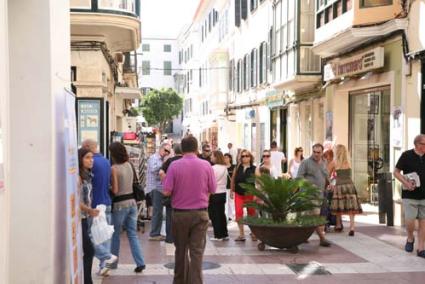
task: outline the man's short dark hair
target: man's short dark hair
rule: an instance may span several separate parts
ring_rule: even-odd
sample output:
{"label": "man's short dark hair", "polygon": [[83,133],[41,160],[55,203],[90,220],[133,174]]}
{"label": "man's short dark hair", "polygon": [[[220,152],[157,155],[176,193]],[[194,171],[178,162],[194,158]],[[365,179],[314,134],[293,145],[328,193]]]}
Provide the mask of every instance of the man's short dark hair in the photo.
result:
{"label": "man's short dark hair", "polygon": [[175,143],[173,146],[174,153],[178,155],[181,155],[182,153],[181,144],[179,143]]}
{"label": "man's short dark hair", "polygon": [[193,136],[192,135],[188,135],[182,139],[181,144],[182,151],[183,153],[187,153],[196,152],[198,149],[198,143],[197,139]]}
{"label": "man's short dark hair", "polygon": [[277,142],[276,141],[272,141],[271,144],[271,148],[277,148]]}
{"label": "man's short dark hair", "polygon": [[312,149],[317,148],[321,148],[322,152],[324,150],[324,146],[320,143],[317,143],[313,145],[312,148]]}

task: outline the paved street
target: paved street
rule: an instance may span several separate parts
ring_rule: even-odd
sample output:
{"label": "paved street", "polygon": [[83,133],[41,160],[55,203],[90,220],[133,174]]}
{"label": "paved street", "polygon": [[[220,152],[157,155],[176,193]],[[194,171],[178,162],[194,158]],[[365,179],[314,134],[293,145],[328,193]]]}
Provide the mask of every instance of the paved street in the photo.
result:
{"label": "paved street", "polygon": [[[214,242],[208,241],[204,261],[220,265],[217,269],[204,270],[204,283],[280,283],[384,283],[424,283],[425,275],[425,260],[401,250],[405,240],[403,229],[398,227],[391,228],[383,225],[377,225],[377,215],[372,213],[360,216],[357,231],[355,237],[347,237],[347,229],[342,233],[330,232],[327,236],[333,243],[332,248],[323,248],[318,246],[318,238],[314,234],[309,242],[300,246],[300,252],[296,254],[272,248],[267,248],[262,252],[257,249],[257,243],[248,239],[245,243],[237,243],[232,240],[237,236],[237,228],[234,222],[229,223],[231,241],[225,242]],[[148,241],[148,233],[140,234],[146,260],[147,268],[143,274],[137,275],[133,272],[134,266],[126,236],[122,235],[121,257],[119,269],[111,271],[111,276],[104,279],[95,278],[96,283],[110,284],[115,283],[171,283],[173,271],[163,265],[173,262],[174,246],[161,242]],[[212,237],[212,227],[208,232],[208,236]]]}

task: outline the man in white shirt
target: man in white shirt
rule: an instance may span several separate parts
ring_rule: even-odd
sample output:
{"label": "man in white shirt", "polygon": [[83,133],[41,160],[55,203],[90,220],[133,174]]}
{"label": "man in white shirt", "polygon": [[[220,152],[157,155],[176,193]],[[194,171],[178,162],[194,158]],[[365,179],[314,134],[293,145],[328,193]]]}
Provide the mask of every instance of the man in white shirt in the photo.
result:
{"label": "man in white shirt", "polygon": [[276,141],[272,141],[271,146],[270,152],[271,156],[271,161],[272,167],[277,171],[275,172],[279,173],[279,177],[281,176],[282,172],[282,163],[284,163],[286,162],[286,158],[284,153],[278,150],[277,144]]}
{"label": "man in white shirt", "polygon": [[233,148],[233,144],[232,143],[228,143],[227,148],[228,146],[228,152],[232,157],[232,164],[235,165],[237,164],[237,157],[238,153],[237,149]]}

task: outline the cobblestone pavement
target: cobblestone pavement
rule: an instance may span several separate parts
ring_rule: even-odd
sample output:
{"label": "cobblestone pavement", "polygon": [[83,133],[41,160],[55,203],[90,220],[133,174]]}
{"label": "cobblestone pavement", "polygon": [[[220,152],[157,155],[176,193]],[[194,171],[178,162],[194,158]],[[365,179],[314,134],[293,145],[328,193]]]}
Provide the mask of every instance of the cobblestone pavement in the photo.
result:
{"label": "cobblestone pavement", "polygon": [[[414,254],[405,253],[403,249],[405,237],[403,228],[366,223],[378,223],[376,214],[365,215],[359,216],[355,237],[347,236],[348,229],[341,233],[329,232],[326,237],[334,244],[329,248],[318,247],[318,238],[314,233],[309,242],[299,246],[300,250],[297,254],[268,247],[263,251],[257,250],[257,242],[253,242],[248,238],[244,244],[232,241],[237,235],[237,225],[233,222],[229,223],[230,242],[212,242],[208,240],[203,262],[211,262],[219,265],[217,269],[204,270],[204,283],[342,283],[346,284],[353,283],[425,283],[425,259],[421,259]],[[135,266],[130,253],[127,239],[124,233],[122,237],[119,269],[111,271],[111,276],[103,278],[95,277],[95,282],[104,284],[121,283],[172,283],[173,270],[168,269],[163,265],[174,262],[174,246],[163,242],[148,241],[148,232],[140,235],[145,256],[147,268],[142,274],[135,274],[133,270]],[[208,237],[212,237],[212,227],[208,231]]]}

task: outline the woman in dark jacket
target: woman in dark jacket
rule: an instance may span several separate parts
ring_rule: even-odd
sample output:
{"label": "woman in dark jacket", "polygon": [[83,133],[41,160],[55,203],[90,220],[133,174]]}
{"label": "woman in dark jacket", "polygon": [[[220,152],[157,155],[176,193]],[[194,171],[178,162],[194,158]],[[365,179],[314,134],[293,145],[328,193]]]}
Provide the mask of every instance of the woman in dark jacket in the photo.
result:
{"label": "woman in dark jacket", "polygon": [[[244,225],[239,221],[243,216],[243,204],[254,200],[253,195],[247,194],[245,189],[243,189],[239,184],[246,183],[250,183],[254,184],[254,182],[248,179],[254,177],[256,168],[253,164],[254,162],[254,158],[252,154],[247,150],[241,150],[240,160],[233,173],[231,185],[231,199],[234,195],[235,203],[235,210],[236,220],[238,223],[239,231],[239,235],[234,241],[245,241],[244,229]],[[255,216],[255,208],[247,208],[248,214],[250,216]],[[252,240],[256,242],[256,237],[251,233]]]}

